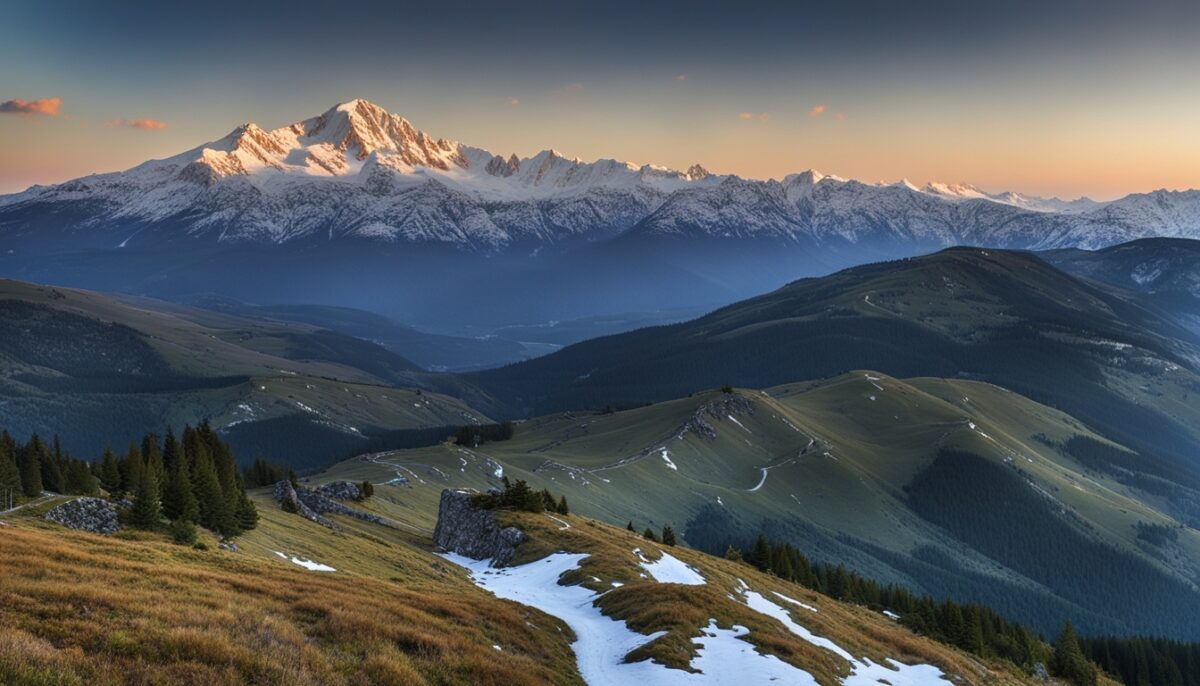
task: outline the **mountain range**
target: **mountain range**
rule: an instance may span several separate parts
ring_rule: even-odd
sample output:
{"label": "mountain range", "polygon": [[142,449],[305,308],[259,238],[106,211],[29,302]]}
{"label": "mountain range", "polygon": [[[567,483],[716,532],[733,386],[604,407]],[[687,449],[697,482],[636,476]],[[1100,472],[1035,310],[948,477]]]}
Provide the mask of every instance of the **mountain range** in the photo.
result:
{"label": "mountain range", "polygon": [[808,171],[771,181],[711,173],[697,164],[684,171],[609,160],[582,162],[549,149],[530,157],[505,156],[426,134],[402,118],[364,100],[353,100],[312,118],[269,131],[248,122],[216,141],[121,172],[96,175],[0,197],[0,274],[35,281],[173,298],[209,293],[265,304],[298,303],[357,307],[451,331],[464,321],[501,325],[732,302],[786,283],[863,262],[911,256],[958,244],[1019,249],[1099,248],[1149,236],[1200,237],[1200,191],[1156,191],[1107,202],[1046,200],[1013,193],[987,193],[966,184],[871,184]]}

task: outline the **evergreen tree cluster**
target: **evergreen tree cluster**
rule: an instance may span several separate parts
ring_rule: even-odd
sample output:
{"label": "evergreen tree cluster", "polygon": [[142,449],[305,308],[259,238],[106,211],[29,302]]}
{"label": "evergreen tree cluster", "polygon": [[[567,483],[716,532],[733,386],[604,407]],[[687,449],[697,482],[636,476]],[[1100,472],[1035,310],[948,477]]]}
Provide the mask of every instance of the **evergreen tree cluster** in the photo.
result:
{"label": "evergreen tree cluster", "polygon": [[462,446],[475,447],[484,443],[510,440],[514,434],[514,428],[512,422],[504,422],[499,424],[469,425],[459,427],[454,435],[454,444]]}
{"label": "evergreen tree cluster", "polygon": [[[36,433],[25,443],[21,444],[14,440],[6,430],[0,433],[0,498],[10,498],[14,504],[20,499],[37,497],[44,491],[67,495],[90,495],[98,492],[98,485],[90,470],[87,462],[73,457],[62,450],[57,435],[48,446]],[[8,501],[0,501],[0,506],[8,505]]]}
{"label": "evergreen tree cluster", "polygon": [[1126,686],[1200,686],[1200,643],[1187,643],[1161,638],[1137,637],[1125,638],[1115,637],[1083,638],[1080,643],[1084,655],[1106,672],[1118,677]]}
{"label": "evergreen tree cluster", "polygon": [[255,459],[254,463],[243,471],[243,478],[246,488],[258,488],[272,485],[284,479],[295,480],[294,472],[288,467],[269,463],[260,457]]}
{"label": "evergreen tree cluster", "polygon": [[196,427],[187,426],[178,439],[170,428],[162,440],[153,434],[147,434],[139,444],[131,443],[124,455],[118,457],[108,449],[101,459],[93,463],[93,469],[102,486],[114,497],[130,496],[134,502],[130,522],[138,528],[161,529],[163,517],[172,520],[171,534],[179,542],[195,541],[195,525],[200,525],[224,536],[236,535],[257,525],[257,511],[245,493],[245,483],[229,448],[206,422]]}
{"label": "evergreen tree cluster", "polygon": [[843,565],[813,563],[794,546],[786,543],[773,543],[762,533],[744,553],[730,546],[725,555],[728,559],[741,560],[763,571],[842,601],[855,603],[898,615],[901,623],[915,632],[983,657],[1007,659],[1028,669],[1038,662],[1047,662],[1049,649],[1032,631],[1022,625],[1007,620],[989,608],[972,604],[959,604],[949,600],[940,602],[929,596],[919,596],[900,586],[882,584],[849,570]]}
{"label": "evergreen tree cluster", "polygon": [[510,481],[506,475],[503,479],[504,489],[497,494],[482,494],[474,496],[472,502],[475,506],[487,509],[508,509],[535,513],[550,512],[564,515],[569,514],[569,507],[565,495],[557,499],[548,489],[538,491],[530,487],[525,480]]}

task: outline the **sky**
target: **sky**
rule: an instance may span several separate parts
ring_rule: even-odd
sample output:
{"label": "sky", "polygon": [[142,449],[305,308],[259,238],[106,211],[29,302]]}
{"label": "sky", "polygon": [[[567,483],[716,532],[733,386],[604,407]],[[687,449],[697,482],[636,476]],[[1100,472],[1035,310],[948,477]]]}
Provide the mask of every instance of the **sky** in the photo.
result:
{"label": "sky", "polygon": [[339,102],[362,97],[401,115],[426,132],[507,155],[528,156],[548,147],[587,160],[610,158],[682,168],[698,163],[715,172],[770,179],[810,168],[864,181],[967,182],[988,190],[1105,199],[1133,192],[1200,187],[1200,2],[1167,0],[1146,2],[1022,0],[1006,2],[860,0],[856,2],[625,2],[401,2],[164,2],[9,0],[0,10],[0,193],[128,167],[218,139],[245,121],[270,129],[322,113]]}

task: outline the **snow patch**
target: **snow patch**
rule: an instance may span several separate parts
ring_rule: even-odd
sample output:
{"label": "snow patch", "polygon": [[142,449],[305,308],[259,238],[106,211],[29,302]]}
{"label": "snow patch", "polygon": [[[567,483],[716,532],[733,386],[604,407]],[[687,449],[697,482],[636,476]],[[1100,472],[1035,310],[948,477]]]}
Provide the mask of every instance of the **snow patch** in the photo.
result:
{"label": "snow patch", "polygon": [[664,447],[660,448],[660,454],[662,458],[668,467],[673,470],[678,471],[677,467],[669,457],[669,450]]}
{"label": "snow patch", "polygon": [[865,657],[860,660],[829,639],[816,635],[793,620],[787,610],[748,588],[739,580],[746,605],[755,611],[778,620],[791,632],[802,639],[816,646],[831,651],[851,664],[851,673],[843,681],[843,686],[877,686],[882,683],[898,686],[952,686],[951,682],[944,678],[941,670],[934,666],[925,664],[906,665],[889,658],[886,665],[874,663]]}
{"label": "snow patch", "polygon": [[660,583],[674,583],[686,585],[705,585],[707,580],[693,568],[663,550],[659,560],[651,561],[644,556],[640,548],[636,548],[632,551],[639,558],[639,563],[650,575],[654,580]]}
{"label": "snow patch", "polygon": [[563,620],[577,637],[573,645],[579,671],[585,682],[593,686],[621,686],[632,683],[649,683],[665,686],[732,683],[785,683],[803,686],[818,686],[812,675],[773,656],[758,653],[752,644],[744,640],[750,631],[741,625],[721,630],[713,619],[692,642],[698,646],[697,655],[689,665],[695,672],[672,669],[651,661],[625,663],[624,658],[631,651],[662,636],[665,631],[647,635],[630,630],[624,621],[604,616],[593,604],[598,594],[582,586],[561,586],[558,582],[561,575],[578,567],[587,554],[556,553],[538,561],[514,567],[492,569],[488,560],[478,561],[448,552],[443,558],[468,570],[473,582],[497,596],[533,607]]}
{"label": "snow patch", "polygon": [[295,556],[289,556],[282,552],[278,551],[272,551],[280,558],[291,562],[312,571],[327,572],[335,572],[336,568],[307,559],[300,558]]}

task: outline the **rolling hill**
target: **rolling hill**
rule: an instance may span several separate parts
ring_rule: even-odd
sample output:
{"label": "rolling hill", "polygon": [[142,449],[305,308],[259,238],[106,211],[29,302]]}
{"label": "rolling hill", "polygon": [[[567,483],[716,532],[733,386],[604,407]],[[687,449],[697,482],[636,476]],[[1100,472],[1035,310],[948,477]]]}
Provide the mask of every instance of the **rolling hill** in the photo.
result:
{"label": "rolling hill", "polygon": [[431,390],[420,367],[374,343],[304,324],[243,318],[146,299],[113,297],[90,292],[5,281],[0,284],[0,385],[4,399],[0,423],[17,435],[57,433],[68,451],[92,450],[107,444],[119,448],[130,432],[161,431],[166,427],[208,420],[228,437],[248,460],[258,454],[302,468],[322,463],[367,444],[370,435],[470,423],[484,418],[458,400]]}
{"label": "rolling hill", "polygon": [[[984,382],[925,378],[902,381],[877,372],[857,371],[823,381],[780,386],[761,391],[710,391],[625,411],[559,413],[518,422],[513,439],[471,447],[452,444],[365,456],[341,463],[320,477],[384,482],[403,477],[403,507],[428,510],[442,488],[467,486],[485,490],[507,477],[566,495],[574,511],[619,525],[631,521],[635,529],[673,525],[691,546],[719,554],[730,544],[745,548],[758,532],[795,544],[815,559],[846,565],[870,577],[957,600],[980,602],[1048,633],[1069,616],[1087,632],[1148,632],[1194,639],[1200,634],[1195,618],[1200,607],[1200,533],[1174,516],[1159,488],[1171,479],[1157,462],[1110,441],[1067,414]],[[1193,481],[1173,495],[1193,501],[1200,492]]]}
{"label": "rolling hill", "polygon": [[[857,368],[872,368],[898,377],[925,376],[972,378],[991,382],[1070,413],[1091,429],[1140,452],[1155,455],[1194,477],[1200,472],[1200,404],[1193,400],[1200,387],[1200,348],[1194,335],[1142,295],[1070,276],[1031,254],[957,247],[924,257],[857,267],[826,277],[800,280],[774,292],[726,307],[683,324],[645,329],[584,342],[538,359],[464,377],[501,401],[490,413],[518,417],[570,409],[624,407],[667,399],[726,384],[765,388],[785,381],[826,377]],[[1188,504],[1180,501],[1176,513],[1196,522]]]}

